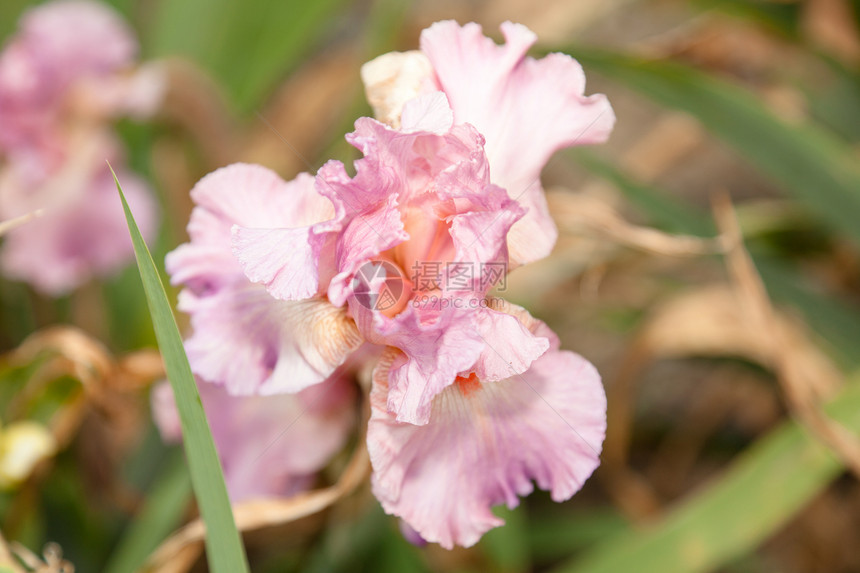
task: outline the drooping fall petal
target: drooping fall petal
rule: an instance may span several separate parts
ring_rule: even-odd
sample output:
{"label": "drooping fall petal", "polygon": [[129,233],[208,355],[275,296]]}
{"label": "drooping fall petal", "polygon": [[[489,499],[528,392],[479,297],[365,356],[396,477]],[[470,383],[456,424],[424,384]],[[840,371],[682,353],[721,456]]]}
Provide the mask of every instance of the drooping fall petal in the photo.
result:
{"label": "drooping fall petal", "polygon": [[503,503],[512,508],[533,490],[533,481],[556,501],[566,500],[579,490],[598,464],[605,431],[605,396],[596,370],[580,356],[566,351],[551,350],[533,363],[530,369],[521,375],[496,382],[482,382],[475,378],[463,379],[434,398],[430,423],[419,426],[397,422],[387,408],[388,382],[387,370],[397,358],[396,353],[384,357],[375,375],[371,401],[373,410],[368,432],[368,446],[374,471],[372,479],[373,491],[387,512],[403,518],[422,538],[448,548],[473,545],[487,531],[504,523],[490,511],[493,506]]}

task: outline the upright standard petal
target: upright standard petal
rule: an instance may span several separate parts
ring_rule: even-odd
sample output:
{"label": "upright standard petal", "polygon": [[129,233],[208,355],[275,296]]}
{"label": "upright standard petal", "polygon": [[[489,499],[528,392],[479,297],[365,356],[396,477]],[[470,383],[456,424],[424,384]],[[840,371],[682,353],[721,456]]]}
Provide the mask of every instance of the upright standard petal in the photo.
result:
{"label": "upright standard petal", "polygon": [[500,27],[507,43],[498,45],[483,35],[480,25],[471,23],[462,27],[453,21],[437,22],[421,34],[421,48],[430,60],[440,86],[448,97],[456,123],[471,123],[485,138],[493,182],[507,189],[515,197],[535,180],[553,152],[563,147],[606,141],[614,123],[614,115],[604,95],[584,96],[585,78],[581,67],[571,56],[555,53],[538,60],[525,56],[537,37],[524,26],[507,22]]}
{"label": "upright standard petal", "polygon": [[387,407],[389,389],[387,371],[397,362],[396,352],[384,356],[375,374],[371,397],[372,415],[368,430],[368,446],[373,467],[372,490],[387,512],[401,517],[424,539],[447,547],[473,545],[488,530],[504,523],[490,511],[493,506],[504,503],[511,508],[533,490],[533,480],[542,489],[549,490],[554,501],[566,500],[579,490],[597,466],[605,432],[606,402],[599,376],[591,364],[572,352],[552,350],[534,362],[528,372],[499,382],[482,382],[474,376],[461,379],[434,398],[430,422],[422,427],[398,422]]}
{"label": "upright standard petal", "polygon": [[555,243],[556,231],[548,211],[539,179],[541,171],[553,152],[564,147],[605,141],[614,123],[614,114],[604,95],[584,96],[585,78],[580,65],[568,55],[551,54],[539,60],[527,57],[526,53],[536,40],[535,34],[523,26],[507,22],[501,25],[506,44],[498,45],[483,35],[480,25],[471,23],[462,27],[453,21],[437,22],[421,34],[421,49],[431,62],[439,88],[447,95],[457,123],[471,123],[485,137],[492,182],[506,189],[510,195],[528,209],[526,216],[513,227],[509,241],[512,259],[521,264],[547,255]]}

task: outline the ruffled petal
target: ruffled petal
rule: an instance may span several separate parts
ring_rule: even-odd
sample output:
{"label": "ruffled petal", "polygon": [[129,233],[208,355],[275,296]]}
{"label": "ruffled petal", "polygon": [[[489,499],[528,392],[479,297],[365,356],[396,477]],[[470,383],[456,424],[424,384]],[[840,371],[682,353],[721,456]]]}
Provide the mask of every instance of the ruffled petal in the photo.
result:
{"label": "ruffled petal", "polygon": [[[607,138],[614,123],[614,114],[604,95],[584,96],[585,80],[580,64],[564,54],[551,54],[538,61],[525,56],[537,38],[524,26],[507,22],[501,25],[506,44],[498,45],[484,36],[479,25],[471,23],[461,27],[453,21],[435,23],[421,34],[421,48],[430,60],[440,87],[448,97],[456,123],[470,122],[486,139],[486,151],[490,162],[492,182],[506,189],[511,197],[520,201],[530,209],[524,220],[513,227],[530,227],[529,232],[547,230],[554,234],[554,226],[546,228],[545,205],[534,197],[542,192],[538,180],[542,169],[554,151],[567,146],[601,142]],[[520,247],[510,250],[523,258],[516,262],[524,263],[549,253],[554,237],[546,236],[530,249]]]}
{"label": "ruffled petal", "polygon": [[243,272],[238,260],[232,255],[231,228],[236,225],[253,229],[285,227],[293,226],[303,228],[310,224],[333,216],[334,210],[330,202],[315,192],[313,177],[303,173],[290,182],[285,182],[274,172],[261,166],[245,164],[234,164],[217,170],[201,179],[190,192],[195,205],[187,230],[192,241],[168,255],[166,262],[173,284],[184,284],[196,292],[211,288],[225,281],[232,281]]}
{"label": "ruffled petal", "polygon": [[387,372],[390,391],[387,395],[387,410],[394,413],[396,420],[412,424],[426,424],[429,419],[433,397],[456,381],[458,373],[470,369],[476,362],[485,346],[475,328],[473,313],[460,311],[451,307],[437,311],[422,311],[411,305],[391,320],[378,312],[373,312],[352,301],[350,306],[360,330],[371,343],[399,348],[402,352]]}
{"label": "ruffled petal", "polygon": [[[546,352],[550,346],[550,340],[545,337],[536,335],[517,317],[504,312],[500,312],[487,308],[482,308],[475,316],[477,331],[486,345],[472,371],[481,380],[487,382],[502,380],[526,371],[532,363]],[[528,313],[523,308],[522,313]]]}
{"label": "ruffled petal", "polygon": [[490,509],[501,502],[512,508],[533,489],[533,480],[542,489],[549,490],[555,502],[567,499],[580,489],[599,463],[599,455],[605,434],[606,402],[599,376],[591,364],[572,352],[550,351],[536,361],[523,375],[496,382],[483,383],[472,377],[446,389],[434,399],[430,423],[421,427],[398,422],[388,410],[388,370],[398,362],[394,352],[384,356],[375,374],[371,397],[372,415],[368,429],[368,446],[373,467],[372,488],[386,512],[401,517],[425,539],[448,548],[474,545],[484,532],[503,523]]}
{"label": "ruffled petal", "polygon": [[338,237],[336,244],[336,264],[339,272],[332,280],[328,289],[328,297],[336,306],[342,306],[354,290],[354,274],[358,268],[383,252],[408,239],[396,201],[397,197],[392,194],[387,202],[377,208],[353,218]]}
{"label": "ruffled petal", "polygon": [[[342,448],[356,421],[354,407],[355,389],[344,376],[336,376],[319,385],[295,395],[289,394],[267,397],[233,397],[219,387],[199,380],[198,387],[223,469],[228,492],[233,502],[254,498],[286,497],[306,489],[312,484],[313,476]],[[152,395],[153,415],[164,439],[174,442],[182,438],[175,403],[170,386],[165,382],[155,388]]]}
{"label": "ruffled petal", "polygon": [[[450,217],[451,224],[449,232],[456,251],[456,261],[470,270],[472,277],[471,291],[483,295],[506,275],[508,271],[509,254],[507,238],[511,229],[524,215],[524,211],[517,202],[510,200],[502,189],[494,186],[487,186],[479,200],[471,200],[470,210]],[[449,284],[456,281],[448,280]]]}
{"label": "ruffled petal", "polygon": [[[324,290],[325,284],[331,277],[325,269],[333,255],[334,233],[340,229],[343,212],[339,205],[317,191],[319,187],[313,177],[303,174],[290,183],[284,183],[273,173],[259,166],[243,166],[240,175],[247,176],[252,168],[258,172],[269,172],[265,180],[271,185],[262,185],[258,188],[247,182],[231,195],[235,203],[247,198],[251,203],[244,207],[231,204],[228,210],[234,217],[231,235],[232,252],[249,280],[265,285],[272,296],[284,300],[300,300],[312,297]],[[251,210],[254,217],[240,218],[245,209]]]}
{"label": "ruffled petal", "polygon": [[303,300],[314,296],[321,290],[320,281],[319,262],[324,249],[330,242],[330,236],[315,234],[310,227],[297,228],[253,229],[235,226],[232,234],[233,252],[250,281],[265,285],[271,295],[282,300]]}

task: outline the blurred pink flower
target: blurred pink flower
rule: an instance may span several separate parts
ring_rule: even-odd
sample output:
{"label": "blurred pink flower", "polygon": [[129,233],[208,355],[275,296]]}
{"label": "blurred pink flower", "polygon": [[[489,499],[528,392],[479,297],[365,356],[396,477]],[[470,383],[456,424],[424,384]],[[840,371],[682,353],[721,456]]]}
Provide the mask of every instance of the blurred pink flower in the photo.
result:
{"label": "blurred pink flower", "polygon": [[[485,531],[502,523],[489,510],[499,502],[513,506],[532,489],[532,479],[559,501],[575,494],[598,464],[605,428],[605,398],[598,374],[582,357],[559,349],[556,335],[522,309],[487,295],[503,276],[488,271],[498,265],[507,270],[513,252],[519,264],[547,255],[556,239],[538,177],[551,153],[562,146],[605,140],[615,118],[604,96],[585,97],[582,71],[572,58],[555,54],[536,61],[523,56],[535,37],[522,26],[503,25],[509,44],[499,47],[481,35],[479,26],[445,22],[433,26],[422,35],[423,61],[395,56],[395,79],[370,90],[388,124],[361,117],[346,139],[363,153],[353,178],[337,160],[325,164],[314,178],[306,173],[287,183],[266,168],[240,164],[221,169],[201,180],[191,194],[197,204],[189,224],[190,242],[168,255],[167,265],[174,284],[184,285],[179,307],[191,314],[193,333],[186,346],[194,373],[238,395],[305,391],[324,380],[360,348],[384,348],[373,375],[368,446],[374,470],[373,487],[385,510],[402,517],[420,538],[447,546],[474,544]],[[429,266],[437,270],[422,278],[416,274]]]}
{"label": "blurred pink flower", "polygon": [[[231,396],[221,387],[202,381],[198,381],[198,387],[222,467],[229,495],[233,503],[255,498],[286,497],[306,490],[312,486],[315,476],[345,444],[356,423],[355,388],[347,375],[337,375],[321,384],[296,394],[283,394],[271,397],[251,396]],[[165,381],[155,387],[152,393],[152,408],[155,421],[165,441],[178,442],[183,437],[171,386]]]}
{"label": "blurred pink flower", "polygon": [[131,32],[113,10],[95,2],[80,0],[60,0],[31,9],[23,16],[18,30],[0,54],[0,174],[0,219],[8,219],[42,208],[45,216],[13,231],[6,240],[0,260],[5,275],[25,281],[44,292],[55,296],[69,291],[93,276],[111,273],[133,257],[121,207],[105,159],[111,160],[126,190],[141,229],[149,236],[154,229],[155,207],[144,183],[124,170],[121,145],[106,123],[109,118],[120,114],[149,115],[156,109],[164,85],[156,68],[133,71],[131,66],[137,47]]}

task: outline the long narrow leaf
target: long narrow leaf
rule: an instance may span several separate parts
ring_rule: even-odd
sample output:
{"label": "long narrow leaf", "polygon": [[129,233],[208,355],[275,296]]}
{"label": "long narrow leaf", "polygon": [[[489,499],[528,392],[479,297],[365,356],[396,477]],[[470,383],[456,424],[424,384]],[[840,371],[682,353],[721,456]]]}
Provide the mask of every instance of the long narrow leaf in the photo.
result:
{"label": "long narrow leaf", "polygon": [[178,526],[191,496],[191,486],[187,469],[181,456],[172,456],[164,466],[150,492],[138,518],[128,527],[103,573],[131,573],[138,570],[150,553],[157,548],[158,544]]}
{"label": "long narrow leaf", "polygon": [[183,440],[193,487],[203,520],[207,527],[206,546],[210,570],[216,573],[240,573],[248,571],[247,559],[232,514],[221,468],[206,417],[171,308],[154,262],[135,222],[115,173],[114,178],[121,198],[132,240],[158,343],[165,365],[166,372],[174,393],[182,428]]}

